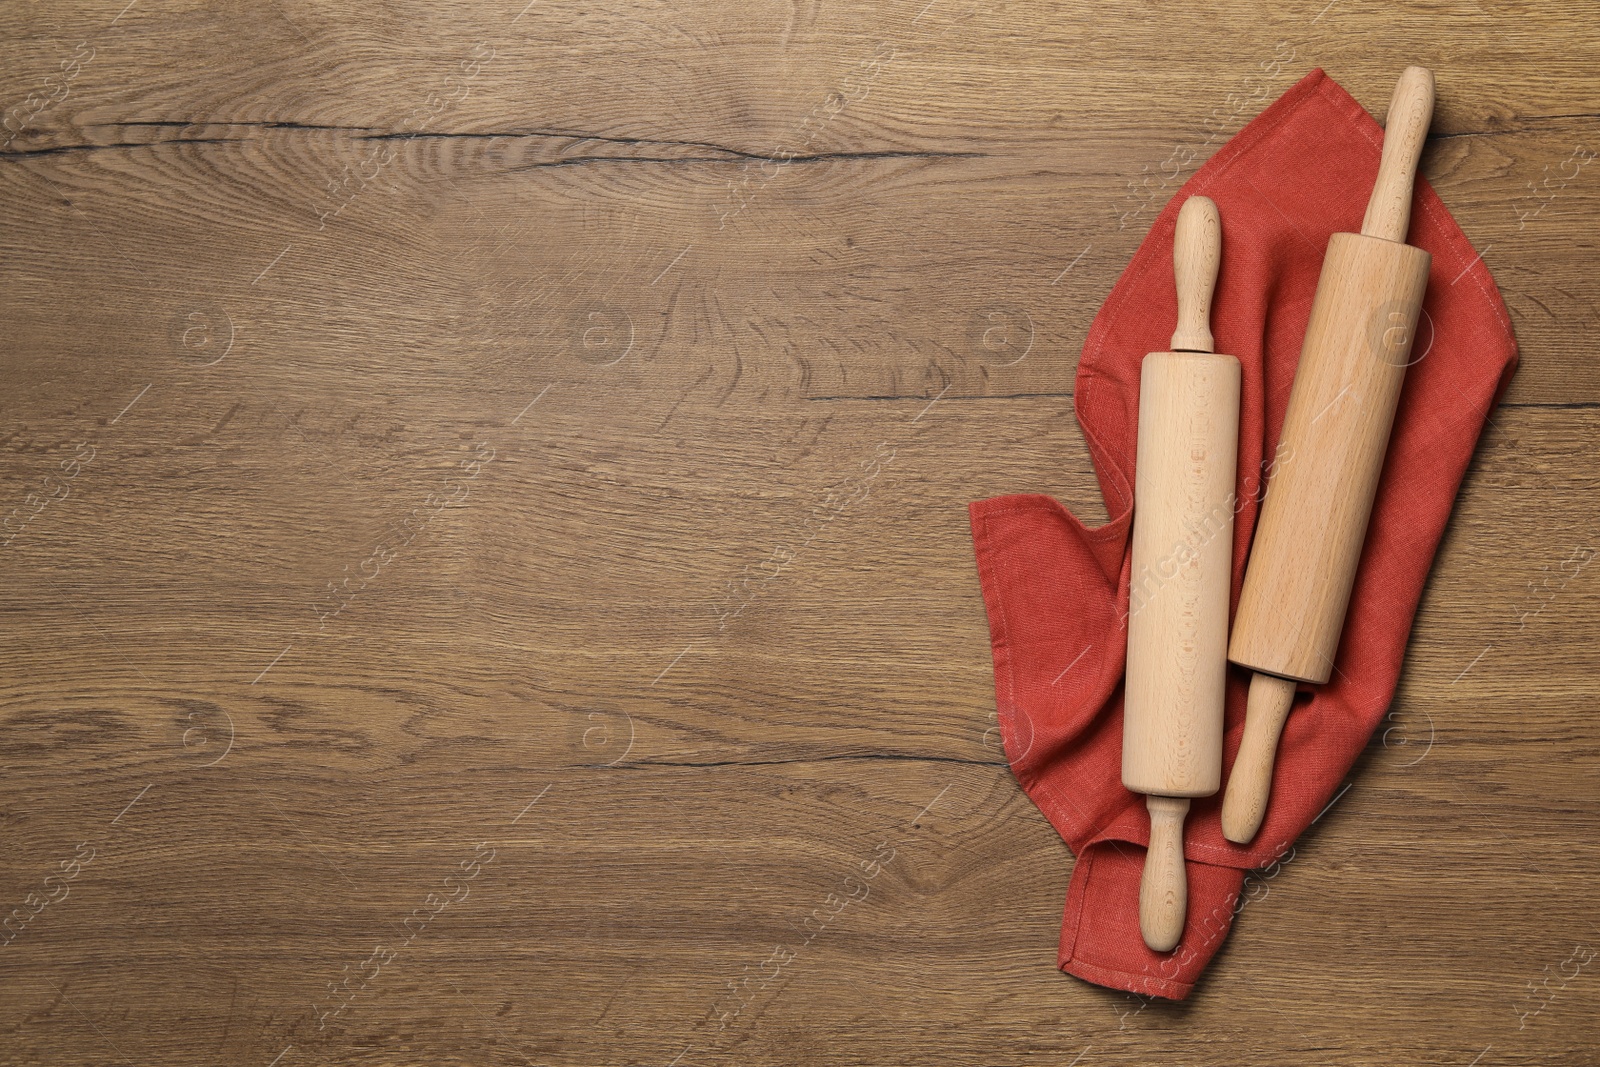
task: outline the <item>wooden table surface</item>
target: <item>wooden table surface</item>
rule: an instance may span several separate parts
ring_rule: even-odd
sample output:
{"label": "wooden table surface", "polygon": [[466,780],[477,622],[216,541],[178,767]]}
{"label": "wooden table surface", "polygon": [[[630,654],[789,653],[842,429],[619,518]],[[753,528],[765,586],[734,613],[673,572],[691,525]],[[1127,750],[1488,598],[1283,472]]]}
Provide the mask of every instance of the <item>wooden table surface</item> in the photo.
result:
{"label": "wooden table surface", "polygon": [[[78,0],[7,4],[0,16],[3,536],[0,651],[0,1062],[68,1064],[1472,1064],[1599,1063],[1600,756],[1595,711],[1600,362],[1592,356],[1600,211],[1600,24],[1592,4],[1245,3],[1165,12],[1150,4],[895,2],[340,4]],[[1437,71],[1440,101],[1423,167],[1500,283],[1522,347],[1523,366],[1482,441],[1422,603],[1394,710],[1341,797],[1254,902],[1188,1003],[1149,1002],[1059,974],[1054,958],[1072,855],[1014,783],[998,746],[991,664],[964,503],[1003,492],[1047,492],[1091,520],[1104,511],[1071,406],[1075,364],[1091,318],[1163,203],[1216,146],[1309,69],[1321,65],[1380,116],[1398,70],[1414,61]],[[879,876],[808,941],[801,923],[876,858]]]}

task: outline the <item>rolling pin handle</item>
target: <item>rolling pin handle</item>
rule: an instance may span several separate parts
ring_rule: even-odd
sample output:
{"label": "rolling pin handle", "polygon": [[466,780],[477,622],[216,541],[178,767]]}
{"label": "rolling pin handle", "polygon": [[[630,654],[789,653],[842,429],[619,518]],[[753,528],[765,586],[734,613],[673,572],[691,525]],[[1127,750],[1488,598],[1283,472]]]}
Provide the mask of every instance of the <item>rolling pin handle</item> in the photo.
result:
{"label": "rolling pin handle", "polygon": [[1148,947],[1157,952],[1168,952],[1175,948],[1182,936],[1186,918],[1187,894],[1183,844],[1183,825],[1191,804],[1190,799],[1148,795],[1146,801],[1151,823],[1149,846],[1141,880],[1139,913],[1141,933]]}
{"label": "rolling pin handle", "polygon": [[1271,789],[1276,752],[1281,732],[1295,695],[1297,681],[1259,672],[1253,675],[1249,690],[1244,735],[1227,784],[1221,818],[1223,834],[1229,841],[1243,845],[1253,840],[1263,820]]}
{"label": "rolling pin handle", "polygon": [[1404,244],[1408,231],[1415,176],[1431,120],[1435,97],[1434,76],[1426,67],[1410,66],[1401,75],[1396,85],[1387,116],[1379,172],[1363,221],[1361,234]]}
{"label": "rolling pin handle", "polygon": [[1216,204],[1209,197],[1192,196],[1182,205],[1177,219],[1174,246],[1174,261],[1178,307],[1177,328],[1171,339],[1171,350],[1179,352],[1214,352],[1214,339],[1209,327],[1210,307],[1219,270],[1221,250],[1221,222]]}

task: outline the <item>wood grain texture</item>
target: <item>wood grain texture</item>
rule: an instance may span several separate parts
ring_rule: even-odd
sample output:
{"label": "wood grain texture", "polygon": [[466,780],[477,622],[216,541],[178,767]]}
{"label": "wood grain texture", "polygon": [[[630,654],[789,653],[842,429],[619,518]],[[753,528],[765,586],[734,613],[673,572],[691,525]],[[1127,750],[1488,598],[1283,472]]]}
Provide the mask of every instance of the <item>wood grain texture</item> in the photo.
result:
{"label": "wood grain texture", "polygon": [[1187,910],[1187,881],[1184,852],[1184,821],[1190,807],[1191,800],[1151,794],[1146,799],[1150,828],[1146,859],[1141,876],[1139,894],[1139,927],[1146,945],[1155,952],[1170,952],[1179,944],[1184,930]]}
{"label": "wood grain texture", "polygon": [[[1228,654],[1233,663],[1253,669],[1243,738],[1223,801],[1223,836],[1239,845],[1252,842],[1268,807],[1276,745],[1295,694],[1293,681],[1326,682],[1331,676],[1375,496],[1427,286],[1431,256],[1406,244],[1415,179],[1436,99],[1433,72],[1413,64],[1400,74],[1387,112],[1381,161],[1359,234],[1335,233],[1329,240],[1283,426],[1272,459],[1273,470],[1253,541]],[[1338,403],[1348,393],[1362,402],[1348,406]],[[1388,328],[1374,332],[1374,320]]]}
{"label": "wood grain texture", "polygon": [[1241,367],[1232,356],[1192,352],[1147,354],[1141,368],[1134,518],[1131,545],[1123,710],[1122,784],[1132,791],[1175,797],[1205,797],[1221,785],[1224,700],[1227,680],[1227,643],[1237,459]]}
{"label": "wood grain texture", "polygon": [[1173,351],[1214,353],[1214,337],[1209,327],[1210,310],[1221,259],[1221,219],[1214,201],[1205,196],[1192,196],[1185,200],[1178,214],[1174,237],[1174,276],[1177,301],[1177,325],[1169,345]]}
{"label": "wood grain texture", "polygon": [[1435,103],[1435,86],[1432,71],[1411,65],[1399,77],[1384,120],[1383,148],[1379,168],[1363,220],[1360,234],[1402,243],[1407,240],[1417,169],[1424,149]]}
{"label": "wood grain texture", "polygon": [[1248,844],[1253,840],[1265,817],[1272,794],[1273,775],[1280,736],[1296,696],[1297,681],[1262,672],[1255,672],[1250,675],[1245,727],[1230,770],[1221,813],[1221,823],[1224,836],[1235,843]]}
{"label": "wood grain texture", "polygon": [[[1,10],[0,303],[0,488],[8,515],[0,612],[0,906],[32,916],[0,951],[0,1062],[70,1064],[1135,1063],[1258,1063],[1594,1064],[1599,933],[1586,905],[1600,867],[1600,752],[1593,726],[1599,369],[1593,357],[1600,29],[1585,3],[1358,7],[1264,3],[1174,10],[1068,4],[465,4],[69,2]],[[1422,167],[1495,273],[1513,315],[1525,362],[1482,442],[1425,597],[1395,707],[1348,788],[1289,857],[1251,879],[1235,934],[1190,1002],[1152,1004],[1059,975],[1053,965],[1071,856],[1004,767],[964,503],[1001,492],[1050,492],[1091,522],[1103,512],[1069,394],[1088,323],[1162,204],[1225,138],[1312,66],[1324,66],[1375,113],[1408,62],[1434,69],[1441,93]]]}
{"label": "wood grain texture", "polygon": [[1176,222],[1173,255],[1178,320],[1170,353],[1150,353],[1141,364],[1134,521],[1131,550],[1121,781],[1130,791],[1148,793],[1149,839],[1139,892],[1139,926],[1146,945],[1156,952],[1171,952],[1183,935],[1187,903],[1184,826],[1191,796],[1208,796],[1220,787],[1234,492],[1239,431],[1240,366],[1234,357],[1213,355],[1210,308],[1221,257],[1221,221],[1214,201],[1195,195],[1183,203]]}
{"label": "wood grain texture", "polygon": [[1422,249],[1366,235],[1336,233],[1329,239],[1281,430],[1275,444],[1230,642],[1229,659],[1242,666],[1318,685],[1331,677],[1408,367],[1432,258]]}

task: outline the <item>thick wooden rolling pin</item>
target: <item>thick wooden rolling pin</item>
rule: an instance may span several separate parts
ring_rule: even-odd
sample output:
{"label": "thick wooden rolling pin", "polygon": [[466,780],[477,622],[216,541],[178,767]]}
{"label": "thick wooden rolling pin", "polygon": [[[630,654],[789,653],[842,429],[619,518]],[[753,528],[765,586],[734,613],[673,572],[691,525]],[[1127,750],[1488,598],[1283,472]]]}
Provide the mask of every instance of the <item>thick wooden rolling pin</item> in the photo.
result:
{"label": "thick wooden rolling pin", "polygon": [[1213,795],[1220,785],[1241,367],[1233,356],[1212,354],[1209,309],[1220,260],[1220,220],[1214,202],[1198,195],[1185,202],[1179,213],[1174,252],[1179,314],[1171,352],[1147,354],[1141,368],[1121,781],[1128,789],[1145,794],[1152,827],[1140,893],[1140,925],[1144,940],[1154,951],[1171,951],[1181,938],[1187,909],[1182,827],[1192,798]]}
{"label": "thick wooden rolling pin", "polygon": [[1242,844],[1253,840],[1266,811],[1278,739],[1299,682],[1321,684],[1330,678],[1428,277],[1430,254],[1406,244],[1415,174],[1434,106],[1432,72],[1413,65],[1402,74],[1390,103],[1378,177],[1359,234],[1336,234],[1330,239],[1253,545],[1231,639],[1230,660],[1253,670],[1244,736],[1229,779],[1221,820],[1226,838]]}

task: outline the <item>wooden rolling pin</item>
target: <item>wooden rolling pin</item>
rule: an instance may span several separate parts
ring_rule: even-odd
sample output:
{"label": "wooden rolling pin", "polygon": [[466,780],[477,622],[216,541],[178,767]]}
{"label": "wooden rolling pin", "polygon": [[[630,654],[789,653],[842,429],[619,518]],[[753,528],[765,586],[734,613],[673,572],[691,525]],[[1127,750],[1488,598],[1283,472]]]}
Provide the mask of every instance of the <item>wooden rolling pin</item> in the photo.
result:
{"label": "wooden rolling pin", "polygon": [[1359,234],[1336,234],[1330,239],[1253,545],[1231,639],[1230,660],[1255,672],[1250,685],[1245,730],[1224,798],[1222,825],[1227,839],[1242,844],[1253,840],[1266,812],[1278,739],[1299,682],[1321,684],[1330,678],[1428,277],[1430,254],[1405,244],[1415,175],[1434,106],[1434,80],[1429,70],[1414,66],[1402,73],[1390,104],[1378,176]]}
{"label": "wooden rolling pin", "polygon": [[1152,827],[1140,892],[1140,930],[1152,950],[1169,952],[1181,939],[1187,907],[1182,827],[1192,798],[1213,795],[1220,785],[1241,370],[1235,357],[1214,354],[1208,318],[1220,257],[1220,218],[1212,200],[1197,195],[1184,203],[1178,217],[1174,254],[1179,313],[1171,351],[1146,355],[1141,370],[1121,781],[1128,789],[1145,794]]}

